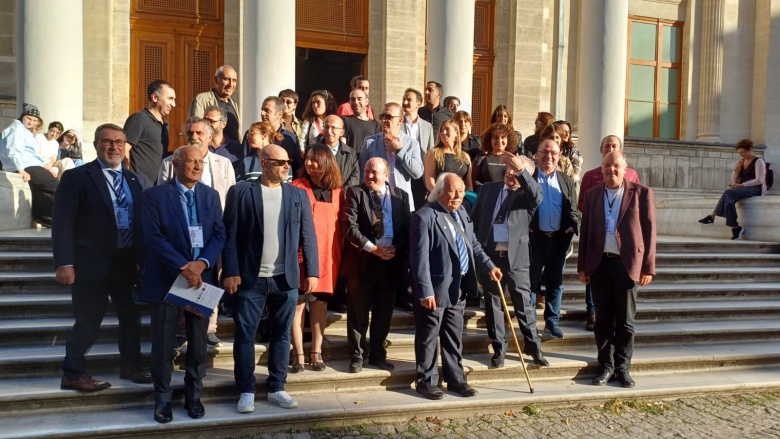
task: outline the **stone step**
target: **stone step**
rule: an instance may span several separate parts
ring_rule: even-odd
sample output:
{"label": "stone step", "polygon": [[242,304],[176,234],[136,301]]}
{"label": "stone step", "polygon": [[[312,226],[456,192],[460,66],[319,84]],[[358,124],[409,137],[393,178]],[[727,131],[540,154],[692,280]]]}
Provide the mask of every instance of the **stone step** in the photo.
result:
{"label": "stone step", "polygon": [[[52,252],[52,247],[50,235],[50,230],[45,230],[46,235],[37,236],[11,236],[11,232],[3,232],[3,234],[0,238],[0,252]],[[18,235],[23,231],[14,231]]]}
{"label": "stone step", "polygon": [[[780,318],[761,320],[741,320],[670,322],[638,322],[635,327],[636,346],[657,346],[662,345],[727,343],[780,340]],[[55,344],[46,346],[30,344],[0,347],[0,377],[35,377],[59,375],[65,351],[63,338]],[[537,326],[543,342],[543,352],[559,352],[594,345],[593,333],[585,330],[582,322],[564,322],[560,326],[565,335],[564,339],[551,339],[542,332],[543,324]],[[93,373],[115,370],[120,361],[115,339],[102,341],[93,346],[87,357],[88,369]],[[322,350],[325,363],[346,360],[350,357],[344,331],[326,329]],[[488,355],[491,348],[486,329],[473,327],[463,330],[463,348],[465,353]],[[387,344],[388,354],[394,356],[413,355],[414,331],[393,329],[388,337]],[[224,346],[209,350],[209,364],[213,367],[233,368],[232,335],[222,337]],[[266,364],[266,344],[256,344],[259,364]],[[144,362],[148,361],[150,342],[143,342],[142,347]],[[305,351],[309,352],[310,344],[305,342]]]}
{"label": "stone step", "polygon": [[15,252],[0,251],[0,272],[36,271],[54,271],[54,267],[53,256],[51,252],[13,251]]}
{"label": "stone step", "polygon": [[47,292],[70,292],[70,287],[66,286],[61,286],[56,283],[54,269],[46,271],[38,271],[30,272],[26,271],[6,272],[0,272],[0,295],[36,293]]}
{"label": "stone step", "polygon": [[[780,244],[776,242],[737,240],[733,241],[725,239],[697,237],[692,238],[664,235],[657,236],[656,253],[733,253],[748,254],[769,253],[780,254]],[[574,254],[577,254],[579,241],[576,235],[573,242]]]}
{"label": "stone step", "polygon": [[[265,402],[267,369],[259,365],[255,372],[258,379],[256,412],[243,416],[234,411],[237,397],[231,369],[210,369],[206,378],[203,399],[208,415],[197,422],[186,417],[182,408],[183,371],[175,371],[172,380],[174,391],[174,423],[162,426],[152,420],[153,405],[150,385],[139,385],[117,379],[114,374],[94,376],[112,382],[112,388],[98,393],[86,394],[59,390],[59,377],[0,381],[0,404],[4,417],[0,438],[23,437],[98,437],[131,435],[148,437],[216,433],[209,429],[232,429],[230,435],[238,434],[242,427],[255,429],[284,424],[284,430],[301,415],[309,421],[329,419],[325,414],[333,410],[347,410],[355,417],[370,417],[375,421],[390,415],[412,417],[424,408],[428,415],[434,412],[439,416],[460,411],[515,409],[524,404],[597,403],[606,399],[649,397],[679,397],[693,393],[780,387],[780,348],[777,343],[749,343],[644,347],[635,350],[631,371],[638,385],[633,389],[624,389],[613,383],[605,387],[591,386],[589,381],[598,371],[594,348],[579,348],[547,355],[551,367],[527,366],[535,392],[531,395],[517,356],[511,349],[503,369],[490,369],[488,355],[465,355],[463,363],[469,383],[480,391],[480,395],[467,399],[448,393],[447,397],[435,403],[422,398],[412,390],[416,374],[413,355],[393,356],[389,358],[397,367],[392,373],[367,366],[360,374],[349,374],[347,361],[331,362],[323,373],[308,369],[301,373],[288,375],[286,388],[301,404],[297,410],[284,410]],[[122,414],[105,423],[111,413],[120,410]],[[132,428],[124,424],[129,418],[134,420]],[[97,413],[102,415],[102,423],[92,417]],[[127,430],[112,430],[118,425]],[[76,415],[80,422],[71,422]]]}
{"label": "stone step", "polygon": [[[657,267],[653,282],[666,283],[685,283],[716,282],[775,282],[780,281],[780,268],[772,266],[750,267],[711,267],[706,266],[688,267],[678,267]],[[571,283],[578,282],[579,277],[576,271],[576,266],[567,263],[564,272],[564,283]]]}

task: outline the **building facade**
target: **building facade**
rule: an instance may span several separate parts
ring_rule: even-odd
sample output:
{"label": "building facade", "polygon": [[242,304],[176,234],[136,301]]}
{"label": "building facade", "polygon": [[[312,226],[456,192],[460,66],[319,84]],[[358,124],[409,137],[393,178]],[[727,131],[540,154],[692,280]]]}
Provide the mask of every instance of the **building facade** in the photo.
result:
{"label": "building facade", "polygon": [[780,86],[772,79],[780,76],[780,0],[343,0],[334,2],[318,0],[0,0],[0,124],[4,126],[18,115],[23,101],[38,105],[45,120],[61,120],[66,128],[77,128],[88,143],[95,126],[107,122],[122,124],[127,116],[145,105],[145,85],[158,77],[172,82],[177,94],[177,107],[171,114],[171,145],[183,143],[182,125],[192,96],[212,87],[214,69],[223,63],[235,66],[240,80],[236,95],[246,124],[259,119],[261,99],[289,87],[301,95],[300,112],[312,90],[326,88],[345,102],[350,76],[361,73],[371,81],[371,102],[375,108],[388,101],[399,102],[407,86],[422,90],[429,79],[444,84],[444,96],[455,95],[474,118],[474,132],[484,128],[495,105],[505,104],[511,109],[516,129],[530,135],[537,111],[547,111],[572,123],[588,169],[599,164],[598,143],[605,134],[624,135],[632,166],[639,168],[643,181],[660,188],[712,192],[722,190],[736,156],[730,146],[745,136],[764,146],[768,161],[780,162]]}

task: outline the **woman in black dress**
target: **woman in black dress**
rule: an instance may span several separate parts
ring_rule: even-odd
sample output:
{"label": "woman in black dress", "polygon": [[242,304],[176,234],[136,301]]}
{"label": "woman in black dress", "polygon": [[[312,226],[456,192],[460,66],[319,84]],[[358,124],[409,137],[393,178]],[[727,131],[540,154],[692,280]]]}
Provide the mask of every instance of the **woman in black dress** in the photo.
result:
{"label": "woman in black dress", "polygon": [[473,169],[472,174],[472,179],[475,186],[490,182],[498,182],[503,181],[506,170],[506,165],[500,163],[501,156],[505,154],[517,154],[518,148],[516,136],[512,136],[512,130],[509,126],[499,123],[493,123],[482,135],[482,154],[475,159],[472,164]]}
{"label": "woman in black dress", "polygon": [[455,174],[462,178],[465,184],[467,190],[473,190],[471,179],[471,164],[469,156],[461,149],[459,129],[457,123],[451,119],[442,123],[439,132],[439,139],[437,143],[426,155],[424,161],[424,179],[427,190],[431,191],[435,185],[436,180],[439,175],[444,172],[450,172]]}

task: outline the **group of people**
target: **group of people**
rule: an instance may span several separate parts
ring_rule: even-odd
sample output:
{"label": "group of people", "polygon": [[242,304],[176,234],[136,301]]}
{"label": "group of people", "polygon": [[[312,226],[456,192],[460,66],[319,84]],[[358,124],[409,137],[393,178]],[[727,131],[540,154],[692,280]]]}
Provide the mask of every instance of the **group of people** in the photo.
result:
{"label": "group of people", "polygon": [[[315,372],[326,368],[322,356],[327,304],[345,285],[349,371],[358,374],[366,364],[393,371],[385,345],[397,296],[406,296],[415,320],[416,391],[428,398],[440,399],[438,356],[441,347],[444,380],[449,391],[468,397],[478,394],[467,382],[462,365],[463,312],[467,297],[484,288],[488,331],[493,347],[492,367],[503,367],[507,344],[498,283],[509,293],[524,341],[523,351],[538,366],[550,365],[542,353],[534,306],[543,274],[545,285],[545,334],[562,339],[559,323],[563,266],[574,234],[580,233],[578,269],[582,281],[591,285],[598,358],[604,369],[593,383],[604,384],[613,376],[628,386],[637,285],[646,285],[654,276],[655,230],[652,190],[633,181],[618,136],[608,136],[602,143],[603,165],[580,176],[582,159],[572,141],[570,125],[539,112],[536,132],[522,141],[505,106],[497,107],[481,139],[471,134],[471,118],[450,98],[449,107],[440,104],[442,84],[428,82],[424,94],[407,88],[400,103],[389,102],[374,114],[369,101],[369,81],[354,77],[349,102],[337,108],[329,91],[313,92],[301,121],[294,116],[299,96],[290,89],[263,100],[260,122],[252,123],[241,138],[241,115],[231,96],[237,85],[237,72],[229,65],[217,69],[214,88],[195,97],[185,129],[187,142],[163,160],[168,144],[166,116],[176,104],[172,84],[156,80],[147,87],[149,106],[129,117],[123,127],[107,123],[96,128],[94,144],[98,159],[63,173],[54,198],[52,233],[57,282],[72,286],[75,323],[67,338],[61,388],[95,392],[111,386],[87,373],[85,354],[95,341],[110,296],[119,318],[120,378],[153,385],[156,422],[172,421],[170,384],[175,350],[186,339],[184,405],[190,418],[200,418],[206,413],[201,400],[208,348],[222,344],[216,336],[216,312],[202,316],[166,303],[165,296],[180,275],[190,288],[218,284],[233,301],[235,379],[239,394],[237,412],[253,412],[255,399],[255,335],[265,309],[269,334],[267,399],[286,409],[299,403],[284,390],[288,372],[302,372],[306,361]],[[141,368],[138,303],[149,304],[152,346],[150,373]],[[312,339],[308,360],[303,349],[303,316],[308,307]],[[33,169],[43,164],[18,163],[16,170]]]}

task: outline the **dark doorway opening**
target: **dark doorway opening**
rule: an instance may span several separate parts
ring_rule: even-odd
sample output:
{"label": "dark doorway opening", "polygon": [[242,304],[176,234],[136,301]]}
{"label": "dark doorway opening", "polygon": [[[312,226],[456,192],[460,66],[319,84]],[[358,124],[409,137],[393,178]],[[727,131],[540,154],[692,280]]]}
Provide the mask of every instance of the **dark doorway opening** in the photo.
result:
{"label": "dark doorway opening", "polygon": [[301,116],[312,92],[316,90],[326,90],[333,94],[337,106],[349,100],[350,87],[349,82],[353,76],[361,74],[361,66],[367,55],[361,54],[302,48],[297,48],[296,69],[296,91],[299,97],[299,102],[296,113]]}

